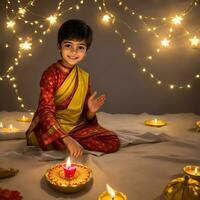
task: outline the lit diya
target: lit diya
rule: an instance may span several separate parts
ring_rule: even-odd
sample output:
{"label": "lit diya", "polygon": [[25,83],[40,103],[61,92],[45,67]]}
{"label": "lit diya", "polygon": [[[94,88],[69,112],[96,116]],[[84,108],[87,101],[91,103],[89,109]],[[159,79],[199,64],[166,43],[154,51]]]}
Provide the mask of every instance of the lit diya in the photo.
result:
{"label": "lit diya", "polygon": [[69,193],[76,192],[80,190],[86,186],[92,179],[92,170],[88,167],[81,164],[71,164],[70,158],[68,158],[66,163],[60,163],[55,165],[46,171],[48,172],[45,173],[45,177],[48,183],[54,188],[62,192]]}
{"label": "lit diya", "polygon": [[145,125],[150,126],[157,127],[161,127],[167,125],[167,123],[165,121],[156,119],[152,119],[154,120],[146,120],[144,123]]}
{"label": "lit diya", "polygon": [[198,131],[200,131],[200,121],[197,121],[196,124],[198,128]]}
{"label": "lit diya", "polygon": [[185,166],[183,169],[184,173],[188,175],[193,179],[200,181],[200,166],[190,165],[189,166]]}
{"label": "lit diya", "polygon": [[9,125],[9,127],[4,127],[2,121],[0,124],[0,132],[11,133],[18,132],[21,130],[17,128],[14,128],[12,124]]}
{"label": "lit diya", "polygon": [[17,121],[22,122],[31,122],[32,120],[32,119],[27,117],[23,115],[21,118],[17,119]]}
{"label": "lit diya", "polygon": [[107,191],[106,191],[99,195],[98,200],[127,200],[127,196],[121,192],[115,191],[107,184],[106,185]]}

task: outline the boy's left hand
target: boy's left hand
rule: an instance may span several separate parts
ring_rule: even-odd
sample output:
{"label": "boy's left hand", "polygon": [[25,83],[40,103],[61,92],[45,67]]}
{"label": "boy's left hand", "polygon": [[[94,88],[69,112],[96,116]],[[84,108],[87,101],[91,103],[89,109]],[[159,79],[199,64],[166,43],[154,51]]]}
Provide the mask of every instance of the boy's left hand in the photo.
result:
{"label": "boy's left hand", "polygon": [[95,98],[95,97],[97,93],[96,91],[94,92],[93,93],[89,98],[88,101],[88,107],[90,112],[92,113],[96,113],[104,103],[105,101],[105,96],[104,94],[99,96],[100,97]]}

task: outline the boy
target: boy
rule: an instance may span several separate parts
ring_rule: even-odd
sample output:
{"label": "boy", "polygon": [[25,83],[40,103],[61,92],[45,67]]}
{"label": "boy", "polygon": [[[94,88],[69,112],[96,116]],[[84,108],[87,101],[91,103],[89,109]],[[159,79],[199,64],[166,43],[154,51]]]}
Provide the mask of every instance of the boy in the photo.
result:
{"label": "boy", "polygon": [[77,65],[85,56],[92,42],[92,31],[90,27],[81,20],[67,20],[60,28],[58,32],[58,49],[61,56],[61,60],[59,60],[46,69],[43,74],[40,83],[41,90],[38,107],[31,124],[26,133],[27,143],[29,145],[39,145],[44,150],[55,149],[59,150],[68,149],[71,156],[78,157],[82,155],[84,149],[109,153],[117,151],[119,147],[119,138],[112,132],[107,130],[99,125],[96,117],[96,113],[104,103],[105,99],[105,95],[102,95],[96,98],[96,92],[91,93],[89,78],[89,74],[79,67]]}

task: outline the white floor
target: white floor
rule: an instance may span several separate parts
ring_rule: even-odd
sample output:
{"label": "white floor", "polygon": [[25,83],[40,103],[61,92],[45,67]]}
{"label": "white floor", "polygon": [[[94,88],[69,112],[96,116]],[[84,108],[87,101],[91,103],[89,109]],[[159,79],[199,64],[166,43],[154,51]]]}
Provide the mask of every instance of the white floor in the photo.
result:
{"label": "white floor", "polygon": [[[77,161],[90,167],[93,172],[93,184],[76,194],[64,194],[49,188],[43,178],[43,176],[47,169],[60,161],[39,161],[31,156],[12,155],[0,156],[0,167],[11,168],[9,167],[18,168],[20,171],[16,176],[8,179],[0,179],[0,187],[20,191],[25,200],[44,200],[63,199],[94,200],[98,199],[98,195],[106,189],[105,186],[107,183],[115,189],[126,194],[129,200],[159,200],[163,198],[160,196],[166,184],[173,178],[178,176],[182,176],[182,170],[185,165],[200,165],[200,132],[196,131],[195,121],[200,120],[200,116],[191,113],[187,114],[168,114],[157,116],[150,115],[145,113],[140,115],[114,114],[101,113],[98,113],[99,123],[106,128],[113,130],[128,130],[140,133],[150,132],[155,134],[164,133],[174,138],[167,142],[163,142],[152,144],[147,144],[133,145],[128,147],[122,148],[116,153],[105,155],[98,157],[88,154],[83,155],[83,157]],[[0,155],[6,155],[6,152],[16,151],[26,145],[25,140],[14,140],[0,141]],[[16,118],[20,117],[23,113],[14,113],[0,112],[0,122],[3,121],[3,124],[7,125],[11,123],[18,128],[22,128],[22,134],[29,125],[16,122]],[[168,122],[167,126],[160,128],[147,127],[143,123],[145,119],[162,119]]]}

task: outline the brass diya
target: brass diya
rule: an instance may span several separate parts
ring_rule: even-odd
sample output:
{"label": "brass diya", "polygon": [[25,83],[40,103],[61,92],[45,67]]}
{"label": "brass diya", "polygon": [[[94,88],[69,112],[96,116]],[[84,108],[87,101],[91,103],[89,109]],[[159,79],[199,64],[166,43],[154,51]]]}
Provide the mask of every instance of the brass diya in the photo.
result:
{"label": "brass diya", "polygon": [[183,170],[185,174],[191,176],[189,177],[198,181],[200,181],[200,166],[190,165],[186,166],[183,168]]}
{"label": "brass diya", "polygon": [[70,178],[65,177],[65,175],[63,167],[64,163],[60,163],[55,165],[46,171],[48,172],[45,173],[45,177],[47,181],[51,186],[57,190],[62,191],[60,192],[71,193],[76,192],[80,190],[88,184],[92,179],[92,170],[88,167],[81,164],[76,164],[76,170],[75,175],[71,178]]}
{"label": "brass diya", "polygon": [[200,129],[200,121],[197,121],[196,124]]}
{"label": "brass diya", "polygon": [[186,175],[187,176],[181,177],[179,177],[170,181],[165,188],[163,192],[165,200],[199,200],[200,198],[200,183]]}
{"label": "brass diya", "polygon": [[165,121],[161,120],[154,119],[152,120],[148,120],[144,121],[144,124],[148,126],[156,127],[160,127],[168,125],[167,124]]}

